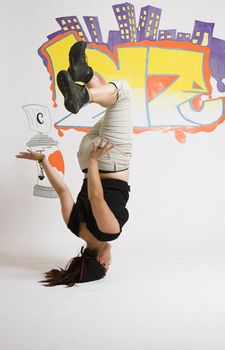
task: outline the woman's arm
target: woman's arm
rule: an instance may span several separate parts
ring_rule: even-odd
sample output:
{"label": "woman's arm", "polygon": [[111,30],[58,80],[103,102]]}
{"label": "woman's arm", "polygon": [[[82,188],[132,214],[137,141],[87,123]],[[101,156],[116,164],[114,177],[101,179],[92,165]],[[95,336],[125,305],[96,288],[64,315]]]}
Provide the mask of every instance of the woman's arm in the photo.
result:
{"label": "woman's arm", "polygon": [[[62,178],[51,165],[45,157],[41,162],[41,164],[52,186],[58,194],[63,191],[68,189],[67,185],[65,183]],[[17,158],[31,160],[40,161],[41,157],[42,159],[43,154],[39,152],[34,152],[29,149],[25,152],[18,152],[20,153],[16,155]]]}
{"label": "woman's arm", "polygon": [[98,147],[93,143],[93,148],[89,155],[88,168],[87,182],[88,188],[88,197],[90,201],[92,209],[93,214],[95,218],[97,225],[100,231],[108,233],[115,234],[120,232],[120,227],[118,222],[116,218],[106,202],[104,198],[104,194],[101,181],[99,174],[98,164],[97,159],[101,156],[108,153],[115,146],[113,145],[109,146],[110,142],[102,140]]}
{"label": "woman's arm", "polygon": [[104,196],[103,189],[101,181],[99,174],[99,171],[97,159],[93,157],[90,157],[88,163],[87,183],[88,185],[88,196],[89,200],[101,198]]}
{"label": "woman's arm", "polygon": [[[41,164],[48,178],[50,183],[57,193],[59,197],[61,204],[61,208],[63,217],[66,224],[68,224],[69,218],[74,202],[73,198],[69,189],[65,183],[62,178],[57,172],[51,165],[45,157],[41,162]],[[16,156],[17,158],[22,159],[32,160],[36,161],[40,161],[43,155],[39,152],[34,152],[29,149],[25,152],[20,152]]]}

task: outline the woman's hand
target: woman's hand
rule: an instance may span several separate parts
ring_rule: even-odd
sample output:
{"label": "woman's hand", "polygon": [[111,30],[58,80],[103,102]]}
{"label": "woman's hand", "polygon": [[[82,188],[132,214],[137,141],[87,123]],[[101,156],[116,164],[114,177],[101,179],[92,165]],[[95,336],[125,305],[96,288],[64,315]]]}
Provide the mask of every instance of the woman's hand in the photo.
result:
{"label": "woman's hand", "polygon": [[41,159],[42,155],[42,153],[40,152],[35,152],[29,149],[26,150],[28,151],[23,152],[19,152],[16,156],[17,158],[30,160],[39,161]]}
{"label": "woman's hand", "polygon": [[93,142],[93,146],[92,149],[89,154],[89,159],[97,159],[102,156],[109,153],[115,146],[113,143],[108,140],[106,140],[102,138],[101,141],[98,146]]}

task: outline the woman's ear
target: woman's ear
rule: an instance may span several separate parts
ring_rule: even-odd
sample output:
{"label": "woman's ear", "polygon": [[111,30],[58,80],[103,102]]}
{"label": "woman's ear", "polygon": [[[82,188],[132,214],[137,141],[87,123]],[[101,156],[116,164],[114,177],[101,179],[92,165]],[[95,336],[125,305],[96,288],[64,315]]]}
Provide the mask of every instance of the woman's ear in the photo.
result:
{"label": "woman's ear", "polygon": [[103,262],[103,258],[104,257],[100,256],[98,261],[99,261],[100,264],[104,263]]}

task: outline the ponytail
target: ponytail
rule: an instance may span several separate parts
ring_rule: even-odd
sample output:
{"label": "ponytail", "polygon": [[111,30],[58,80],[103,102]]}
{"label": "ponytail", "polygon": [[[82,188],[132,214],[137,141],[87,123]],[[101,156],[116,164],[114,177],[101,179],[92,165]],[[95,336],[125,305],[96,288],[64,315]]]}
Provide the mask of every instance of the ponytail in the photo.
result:
{"label": "ponytail", "polygon": [[92,281],[100,279],[104,277],[106,273],[106,269],[97,261],[97,250],[91,250],[82,246],[81,250],[78,256],[75,257],[70,260],[64,269],[60,268],[58,269],[53,269],[49,271],[44,274],[45,279],[39,282],[46,286],[52,287],[58,285],[66,285],[67,287],[71,287],[77,283],[80,283]]}

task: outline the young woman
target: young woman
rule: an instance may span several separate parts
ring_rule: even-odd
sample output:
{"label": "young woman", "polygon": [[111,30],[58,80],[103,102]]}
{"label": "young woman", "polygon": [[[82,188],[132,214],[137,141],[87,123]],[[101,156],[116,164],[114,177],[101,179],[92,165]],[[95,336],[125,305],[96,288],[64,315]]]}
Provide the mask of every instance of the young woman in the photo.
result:
{"label": "young woman", "polygon": [[[114,81],[107,84],[103,83],[87,64],[85,53],[86,43],[81,41],[76,43],[71,47],[69,55],[70,66],[67,71],[59,71],[57,78],[57,84],[64,97],[65,107],[72,113],[77,113],[84,104],[94,102],[106,108],[104,116],[82,139],[77,155],[80,167],[84,175],[83,183],[75,203],[68,187],[50,164],[43,154],[29,150],[17,154],[16,158],[35,160],[42,164],[44,170],[51,184],[56,191],[60,199],[62,215],[67,227],[76,235],[86,241],[86,249],[82,247],[80,255],[72,259],[64,269],[53,269],[45,274],[45,280],[40,282],[48,286],[63,284],[70,286],[78,283],[96,280],[104,277],[109,268],[111,261],[111,246],[109,242],[118,238],[125,223],[128,219],[128,213],[126,206],[129,196],[130,188],[128,184],[129,169],[132,147],[132,125],[130,115],[130,89],[125,80]],[[77,84],[78,81],[84,82],[84,86]]]}

